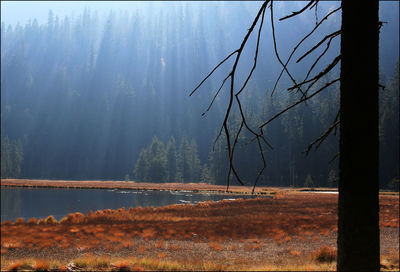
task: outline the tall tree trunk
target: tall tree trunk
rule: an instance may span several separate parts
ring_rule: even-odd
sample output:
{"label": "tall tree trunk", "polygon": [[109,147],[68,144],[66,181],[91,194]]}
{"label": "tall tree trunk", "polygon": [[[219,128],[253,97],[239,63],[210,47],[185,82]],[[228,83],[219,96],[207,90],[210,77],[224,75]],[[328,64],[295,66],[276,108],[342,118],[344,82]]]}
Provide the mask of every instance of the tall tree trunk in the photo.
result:
{"label": "tall tree trunk", "polygon": [[373,0],[362,3],[355,1],[342,1],[341,72],[340,105],[340,150],[339,173],[340,177],[339,186],[338,251],[338,260],[337,269],[343,271],[358,271],[362,270],[375,271],[380,269],[379,218],[378,145],[378,93],[379,63],[378,48],[379,36],[378,15],[379,5],[378,0]]}

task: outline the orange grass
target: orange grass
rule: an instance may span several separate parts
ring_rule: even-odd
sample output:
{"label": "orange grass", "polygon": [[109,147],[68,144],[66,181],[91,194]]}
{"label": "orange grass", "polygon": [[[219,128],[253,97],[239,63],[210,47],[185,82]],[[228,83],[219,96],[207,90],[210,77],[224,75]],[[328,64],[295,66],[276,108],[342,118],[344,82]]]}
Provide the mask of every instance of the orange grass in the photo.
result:
{"label": "orange grass", "polygon": [[[131,238],[189,240],[193,239],[217,242],[228,239],[240,239],[273,238],[277,244],[288,242],[294,238],[304,240],[308,237],[315,241],[323,235],[327,235],[336,229],[337,221],[337,196],[317,194],[294,193],[278,199],[264,198],[243,200],[212,202],[204,202],[197,205],[174,205],[156,208],[135,208],[90,212],[86,215],[79,213],[69,214],[64,220],[56,221],[53,216],[48,216],[44,221],[31,219],[26,222],[18,219],[13,223],[9,221],[1,223],[1,248],[3,253],[6,249],[19,248],[46,248],[59,247],[64,248],[73,247],[82,249],[103,246],[113,247],[117,244],[127,248],[132,246]],[[396,196],[381,196],[380,201],[381,205],[380,222],[381,227],[399,228],[398,210],[399,200]]]}
{"label": "orange grass", "polygon": [[326,262],[332,262],[336,261],[337,257],[337,249],[334,247],[322,246],[321,248],[316,251],[313,255],[313,258],[317,261],[321,263]]}
{"label": "orange grass", "polygon": [[[149,183],[139,182],[111,181],[96,181],[92,180],[88,181],[54,180],[43,180],[21,179],[1,179],[0,184],[1,186],[34,188],[73,188],[80,189],[84,188],[93,189],[112,189],[135,190],[157,190],[188,191],[200,192],[203,191],[213,191],[221,193],[226,193],[226,186],[222,185],[213,185],[202,183]],[[251,194],[252,187],[234,186],[230,186],[230,193],[240,193]],[[269,194],[272,188],[258,187],[254,190],[258,194]],[[280,188],[274,188],[272,192],[280,191]]]}
{"label": "orange grass", "polygon": [[34,264],[33,263],[33,268],[37,271],[48,271],[50,268],[50,263],[46,260],[36,260]]}
{"label": "orange grass", "polygon": [[[337,230],[337,195],[293,192],[294,193],[282,193],[276,198],[261,198],[245,200],[211,202],[203,202],[196,205],[174,205],[162,207],[133,208],[90,212],[85,215],[78,213],[70,214],[58,222],[51,216],[38,220],[30,218],[27,222],[19,219],[15,222],[7,221],[1,223],[1,256],[10,256],[17,250],[29,249],[31,251],[56,249],[61,250],[78,250],[83,253],[106,250],[110,253],[125,250],[144,255],[154,251],[155,258],[169,261],[170,255],[180,251],[192,251],[192,248],[182,248],[178,241],[195,241],[204,244],[216,254],[220,251],[235,251],[241,248],[249,253],[262,250],[262,241],[269,239],[276,242],[277,246],[295,241],[319,240]],[[397,196],[380,195],[380,227],[399,228],[399,200]],[[319,263],[333,259],[333,249],[321,248],[314,254],[313,259]],[[76,265],[96,267],[94,258],[78,259]],[[17,269],[25,264],[15,262],[1,269]],[[303,256],[303,251],[290,250],[286,253],[294,257]],[[145,267],[156,267],[130,263],[130,269]],[[243,243],[242,247],[224,243],[231,240]],[[162,250],[168,251],[168,257]],[[32,266],[39,264],[32,261]],[[116,264],[114,269],[120,269]],[[176,266],[172,263],[171,268]],[[164,263],[160,267],[168,264]]]}

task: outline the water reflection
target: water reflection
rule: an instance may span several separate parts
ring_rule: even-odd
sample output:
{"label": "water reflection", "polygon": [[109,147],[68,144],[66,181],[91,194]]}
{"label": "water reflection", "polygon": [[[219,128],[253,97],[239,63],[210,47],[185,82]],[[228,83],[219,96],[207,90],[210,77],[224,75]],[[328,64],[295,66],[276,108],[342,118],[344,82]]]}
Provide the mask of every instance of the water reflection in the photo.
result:
{"label": "water reflection", "polygon": [[186,191],[177,192],[163,191],[98,190],[52,189],[1,188],[1,221],[14,220],[20,216],[26,220],[32,217],[39,218],[44,218],[49,215],[54,215],[57,220],[61,219],[69,213],[76,212],[80,212],[86,214],[89,210],[93,211],[105,209],[116,209],[122,207],[128,208],[131,207],[164,206],[172,204],[195,204],[201,201],[216,201],[224,199],[247,198],[252,196],[238,196],[226,195],[204,194],[198,194]]}

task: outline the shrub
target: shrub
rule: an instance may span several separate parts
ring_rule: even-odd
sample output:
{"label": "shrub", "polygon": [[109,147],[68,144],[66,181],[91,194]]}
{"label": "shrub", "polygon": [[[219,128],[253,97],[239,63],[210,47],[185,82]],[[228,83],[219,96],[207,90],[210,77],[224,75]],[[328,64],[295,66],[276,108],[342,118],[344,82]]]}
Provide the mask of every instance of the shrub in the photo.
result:
{"label": "shrub", "polygon": [[45,220],[45,223],[48,224],[57,224],[58,222],[54,217],[53,215],[49,215]]}
{"label": "shrub", "polygon": [[30,218],[27,222],[27,224],[32,225],[38,224],[37,223],[37,219],[35,218]]}
{"label": "shrub", "polygon": [[337,249],[334,247],[322,246],[321,248],[314,253],[313,258],[317,261],[321,263],[324,262],[332,262],[336,261],[337,257]]}
{"label": "shrub", "polygon": [[20,224],[24,223],[24,219],[20,217],[21,218],[17,218],[15,222],[15,224]]}
{"label": "shrub", "polygon": [[310,174],[307,174],[306,181],[305,179],[304,185],[305,187],[314,188],[315,186],[314,181],[312,179]]}
{"label": "shrub", "polygon": [[35,270],[36,271],[48,271],[50,268],[50,263],[48,261],[44,260],[38,260],[34,263],[33,267]]}

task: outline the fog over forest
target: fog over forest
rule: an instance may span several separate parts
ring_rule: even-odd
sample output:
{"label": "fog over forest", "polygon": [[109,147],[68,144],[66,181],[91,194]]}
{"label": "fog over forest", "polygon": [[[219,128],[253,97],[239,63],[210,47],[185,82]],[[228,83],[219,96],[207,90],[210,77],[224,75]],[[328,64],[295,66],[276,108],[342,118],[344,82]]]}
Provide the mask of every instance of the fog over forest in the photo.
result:
{"label": "fog over forest", "polygon": [[[213,143],[222,124],[228,100],[228,86],[224,87],[210,110],[202,116],[233,63],[228,61],[190,98],[190,93],[212,69],[216,65],[239,46],[262,2],[204,2],[135,3],[131,9],[96,10],[89,5],[72,16],[58,13],[49,7],[46,20],[33,18],[19,23],[5,21],[2,9],[1,39],[1,178],[84,179],[130,180],[156,182],[202,182],[225,185],[228,169],[228,157],[224,136],[217,141],[213,151]],[[294,108],[275,120],[264,129],[264,134],[273,148],[263,147],[267,165],[258,185],[273,186],[337,186],[338,160],[332,160],[338,152],[338,134],[329,136],[317,151],[305,156],[302,152],[331,125],[338,112],[340,84],[336,83],[309,101]],[[386,87],[380,92],[380,182],[382,188],[390,187],[391,181],[399,176],[399,19],[399,2],[381,2],[381,21],[380,54],[381,84]],[[283,76],[273,97],[271,91],[282,68],[275,56],[269,13],[262,30],[257,68],[241,97],[248,122],[254,129],[297,99],[299,94],[286,91],[292,85],[289,77]],[[311,12],[283,22],[277,19],[296,10],[298,3],[277,1],[274,12],[276,40],[280,57],[286,61],[292,49],[315,25],[316,15],[319,20],[328,12],[339,6],[340,2],[320,1],[317,14]],[[262,164],[256,142],[248,143],[252,138],[250,134],[242,133],[236,152],[235,163],[242,178],[251,185]],[[340,12],[324,22],[322,27],[306,41],[292,58],[296,60],[327,34],[340,29]],[[253,33],[240,61],[237,82],[243,82],[252,65],[257,38]],[[309,67],[325,48],[323,46],[297,64],[293,60],[288,67],[298,80],[303,79]],[[340,52],[340,38],[336,37],[332,42],[329,50],[316,67],[316,71],[332,61]],[[313,87],[314,91],[339,75],[338,66]],[[238,108],[228,122],[233,132],[240,124]]]}

